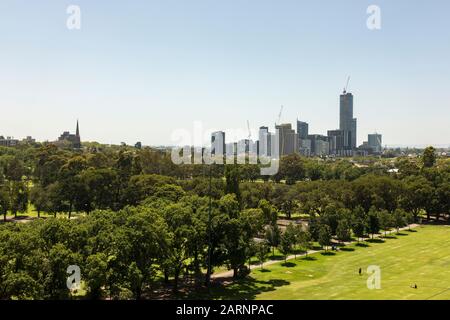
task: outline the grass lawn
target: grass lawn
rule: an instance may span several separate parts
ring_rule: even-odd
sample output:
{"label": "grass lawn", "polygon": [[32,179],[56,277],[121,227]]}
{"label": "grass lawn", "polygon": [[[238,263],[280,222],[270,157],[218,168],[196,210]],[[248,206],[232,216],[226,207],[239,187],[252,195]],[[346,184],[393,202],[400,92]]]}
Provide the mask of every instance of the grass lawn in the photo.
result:
{"label": "grass lawn", "polygon": [[[286,265],[282,262],[270,266],[264,270],[256,269],[252,271],[250,279],[243,280],[224,286],[213,286],[213,298],[224,299],[356,299],[450,299],[450,226],[420,226],[414,232],[404,231],[399,235],[391,235],[383,242],[377,239],[372,242],[365,242],[362,247],[355,244],[346,247],[338,253],[317,253],[306,259],[289,260]],[[381,290],[369,290],[366,283],[368,276],[365,272],[369,265],[378,265],[381,269]],[[363,275],[357,275],[360,267],[363,271]],[[412,284],[417,284],[418,289],[410,288]]]}

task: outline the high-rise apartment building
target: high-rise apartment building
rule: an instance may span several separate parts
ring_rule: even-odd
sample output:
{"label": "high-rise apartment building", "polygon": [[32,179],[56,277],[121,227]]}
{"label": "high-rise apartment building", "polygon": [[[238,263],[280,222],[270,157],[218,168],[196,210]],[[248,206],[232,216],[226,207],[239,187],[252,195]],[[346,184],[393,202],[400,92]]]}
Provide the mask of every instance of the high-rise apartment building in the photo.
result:
{"label": "high-rise apartment building", "polygon": [[211,136],[211,155],[224,155],[226,151],[225,138],[225,132],[221,131],[216,131],[218,132],[213,132]]}
{"label": "high-rise apartment building", "polygon": [[357,119],[353,117],[353,95],[345,91],[340,96],[340,120],[339,129],[343,131],[344,143],[343,150],[352,150],[356,149],[357,141]]}
{"label": "high-rise apartment building", "polygon": [[298,136],[296,132],[292,129],[292,125],[290,124],[282,124],[280,125],[276,125],[276,129],[279,130],[279,154],[280,156],[292,154],[298,152]]}
{"label": "high-rise apartment building", "polygon": [[308,123],[297,120],[297,130],[298,138],[301,139],[307,139],[309,132],[309,125]]}
{"label": "high-rise apartment building", "polygon": [[315,134],[311,134],[313,135],[308,135],[308,139],[310,142],[311,147],[310,150],[310,154],[313,155],[320,156],[329,155],[330,145],[329,140],[330,139],[326,136]]}
{"label": "high-rise apartment building", "polygon": [[263,126],[259,128],[259,132],[258,151],[259,155],[266,156],[271,156],[271,135],[269,131],[269,127]]}
{"label": "high-rise apartment building", "polygon": [[369,134],[368,137],[368,146],[376,153],[381,153],[382,149],[382,135],[380,134],[374,133],[376,134]]}

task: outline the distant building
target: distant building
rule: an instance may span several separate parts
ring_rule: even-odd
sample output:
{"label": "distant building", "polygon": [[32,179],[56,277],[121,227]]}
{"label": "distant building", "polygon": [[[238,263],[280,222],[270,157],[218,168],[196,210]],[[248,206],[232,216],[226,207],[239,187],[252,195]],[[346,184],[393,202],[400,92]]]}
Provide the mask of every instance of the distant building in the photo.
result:
{"label": "distant building", "polygon": [[224,155],[226,151],[225,136],[225,132],[221,131],[216,131],[218,132],[213,132],[211,136],[211,155]]}
{"label": "distant building", "polygon": [[311,155],[319,156],[323,156],[328,155],[330,154],[329,149],[330,151],[330,147],[329,138],[326,136],[315,134],[311,135],[308,135],[308,140],[312,141],[311,142]]}
{"label": "distant building", "polygon": [[353,117],[353,95],[345,91],[340,96],[340,122],[339,129],[343,131],[344,140],[343,143],[343,150],[352,150],[356,149],[357,141],[357,119]]}
{"label": "distant building", "polygon": [[308,157],[311,156],[311,140],[309,139],[299,139],[299,153],[304,156]]}
{"label": "distant building", "polygon": [[292,128],[292,124],[282,124],[280,125],[276,125],[276,129],[279,130],[279,154],[280,156],[292,154],[298,152],[298,136]]}
{"label": "distant building", "polygon": [[70,144],[72,148],[76,149],[80,149],[81,147],[81,141],[78,120],[77,122],[76,129],[76,133],[74,134],[69,133],[71,132],[66,131],[59,137],[57,142],[55,143],[58,145]]}
{"label": "distant building", "polygon": [[327,134],[329,139],[330,147],[330,154],[335,155],[339,155],[339,154],[343,149],[344,151],[344,131],[342,130],[329,130]]}
{"label": "distant building", "polygon": [[260,127],[259,130],[258,151],[259,155],[267,156],[271,156],[271,134],[269,131],[268,127],[264,126]]}
{"label": "distant building", "polygon": [[307,139],[307,138],[309,134],[309,125],[308,123],[297,120],[297,130],[298,138],[301,139]]}
{"label": "distant building", "polygon": [[22,140],[22,143],[27,144],[32,144],[36,142],[36,140],[30,136],[28,136]]}
{"label": "distant building", "polygon": [[309,132],[309,124],[306,122],[301,121],[297,120],[297,129],[298,141],[297,146],[298,144],[298,150],[300,154],[306,156],[310,156],[311,154],[311,142],[308,138]]}
{"label": "distant building", "polygon": [[5,140],[4,136],[0,136],[0,146],[9,147],[17,146],[19,144],[19,140],[13,138],[8,136]]}
{"label": "distant building", "polygon": [[368,141],[368,146],[372,149],[374,153],[381,153],[382,151],[382,136],[381,134],[373,133],[375,134],[370,134],[369,133],[367,143]]}

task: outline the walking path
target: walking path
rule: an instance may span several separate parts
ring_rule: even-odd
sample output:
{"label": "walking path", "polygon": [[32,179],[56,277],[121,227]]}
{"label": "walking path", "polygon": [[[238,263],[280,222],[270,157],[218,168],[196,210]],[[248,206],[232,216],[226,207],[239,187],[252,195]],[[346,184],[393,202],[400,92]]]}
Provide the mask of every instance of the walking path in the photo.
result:
{"label": "walking path", "polygon": [[[216,279],[229,278],[233,277],[233,269],[228,271],[221,272],[211,275],[211,278]],[[295,257],[300,257],[320,252],[324,250],[309,250],[305,253],[294,255],[289,255],[286,260],[291,260],[297,258]],[[283,262],[283,260],[270,260],[264,263],[263,263],[262,267],[266,267],[278,263]],[[413,224],[399,229],[399,231],[407,230],[419,226],[418,224]],[[260,264],[250,265],[250,271],[257,268],[261,268]],[[384,231],[382,234],[374,235],[374,239],[379,238],[385,235]],[[396,228],[395,230],[387,231],[386,235],[397,232]],[[345,245],[349,245],[358,241],[351,241],[349,242],[344,242]],[[371,238],[364,238],[363,240],[370,239]]]}

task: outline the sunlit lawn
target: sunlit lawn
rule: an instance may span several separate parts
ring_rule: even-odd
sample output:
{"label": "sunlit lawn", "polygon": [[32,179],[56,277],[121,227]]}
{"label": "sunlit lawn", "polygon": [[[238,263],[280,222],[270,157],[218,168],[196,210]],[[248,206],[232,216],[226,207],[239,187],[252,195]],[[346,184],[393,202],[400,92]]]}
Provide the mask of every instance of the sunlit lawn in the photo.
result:
{"label": "sunlit lawn", "polygon": [[[251,279],[243,280],[227,286],[215,286],[213,293],[214,298],[231,299],[411,299],[450,299],[450,226],[424,226],[416,228],[416,232],[402,231],[400,235],[391,235],[383,242],[377,238],[372,242],[366,242],[362,245],[353,244],[336,253],[330,253],[326,254],[318,253],[311,255],[308,259],[302,258],[295,260],[289,260],[286,265],[282,262],[269,266],[263,270],[258,269],[252,270]],[[365,272],[369,265],[378,265],[381,269],[381,290],[371,290],[367,288],[367,282],[368,276]],[[363,269],[363,276],[358,274],[359,268]],[[417,284],[417,289],[411,288],[412,284]]]}

